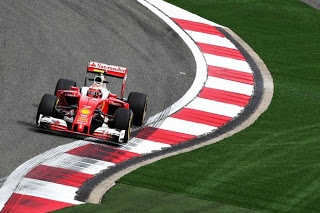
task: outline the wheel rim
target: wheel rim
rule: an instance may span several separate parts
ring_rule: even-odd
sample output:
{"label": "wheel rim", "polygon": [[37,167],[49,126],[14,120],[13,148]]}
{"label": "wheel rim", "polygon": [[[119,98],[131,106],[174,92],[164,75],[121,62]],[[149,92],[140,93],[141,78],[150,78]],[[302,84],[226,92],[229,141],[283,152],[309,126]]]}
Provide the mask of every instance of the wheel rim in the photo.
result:
{"label": "wheel rim", "polygon": [[130,136],[131,125],[133,116],[132,117],[132,113],[129,120],[128,131],[127,129],[128,133],[127,135],[128,135],[127,139],[129,140]]}
{"label": "wheel rim", "polygon": [[144,123],[145,119],[146,110],[147,106],[148,98],[146,98],[146,101],[144,107],[143,115],[142,120],[142,125]]}

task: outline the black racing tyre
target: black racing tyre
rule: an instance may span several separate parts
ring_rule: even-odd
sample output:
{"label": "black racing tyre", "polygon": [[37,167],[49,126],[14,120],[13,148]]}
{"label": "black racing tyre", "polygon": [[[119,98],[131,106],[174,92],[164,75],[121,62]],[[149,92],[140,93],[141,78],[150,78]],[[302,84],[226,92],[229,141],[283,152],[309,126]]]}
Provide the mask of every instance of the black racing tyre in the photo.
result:
{"label": "black racing tyre", "polygon": [[130,109],[120,108],[116,110],[114,118],[114,128],[122,130],[126,130],[126,132],[123,143],[127,143],[129,139],[130,135],[131,126],[133,117],[133,113]]}
{"label": "black racing tyre", "polygon": [[146,94],[134,92],[131,92],[128,97],[129,108],[133,111],[134,116],[133,123],[136,126],[140,126],[144,123],[147,107],[148,102],[148,98]]}
{"label": "black racing tyre", "polygon": [[57,95],[58,90],[70,90],[71,85],[72,86],[76,87],[76,82],[71,80],[65,79],[59,79],[56,85],[56,86],[55,90],[54,95]]}
{"label": "black racing tyre", "polygon": [[56,108],[58,104],[58,99],[56,96],[49,94],[45,94],[42,98],[38,108],[36,119],[36,124],[38,125],[39,118],[40,114],[43,114],[45,116],[53,116]]}

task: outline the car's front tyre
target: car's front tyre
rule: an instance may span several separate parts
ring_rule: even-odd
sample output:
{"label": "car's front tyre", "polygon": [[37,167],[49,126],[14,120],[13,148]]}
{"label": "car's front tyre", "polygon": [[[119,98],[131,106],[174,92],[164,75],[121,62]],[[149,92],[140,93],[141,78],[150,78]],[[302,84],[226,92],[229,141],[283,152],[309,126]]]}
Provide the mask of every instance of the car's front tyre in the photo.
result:
{"label": "car's front tyre", "polygon": [[49,94],[45,94],[42,98],[40,103],[38,109],[36,117],[36,123],[38,126],[39,120],[40,114],[41,114],[45,116],[53,116],[56,108],[57,108],[58,104],[58,99],[56,96]]}
{"label": "car's front tyre", "polygon": [[130,135],[131,126],[133,118],[133,113],[130,109],[120,108],[116,110],[114,118],[114,128],[121,130],[125,130],[126,131],[123,143],[127,143],[129,139]]}

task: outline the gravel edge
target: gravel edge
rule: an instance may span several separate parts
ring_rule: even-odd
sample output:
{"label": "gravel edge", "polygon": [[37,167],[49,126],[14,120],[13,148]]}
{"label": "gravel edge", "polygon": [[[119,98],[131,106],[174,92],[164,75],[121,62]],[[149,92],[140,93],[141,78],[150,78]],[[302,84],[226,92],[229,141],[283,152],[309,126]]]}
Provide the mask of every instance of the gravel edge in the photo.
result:
{"label": "gravel edge", "polygon": [[318,0],[301,0],[301,2],[303,2],[314,8],[318,10],[320,10],[320,1]]}

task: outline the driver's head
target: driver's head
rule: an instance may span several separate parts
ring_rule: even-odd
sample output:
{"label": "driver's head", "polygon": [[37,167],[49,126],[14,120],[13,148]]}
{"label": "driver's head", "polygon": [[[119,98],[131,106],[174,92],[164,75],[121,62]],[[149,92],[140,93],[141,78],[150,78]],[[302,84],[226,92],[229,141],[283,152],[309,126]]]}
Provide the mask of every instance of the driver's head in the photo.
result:
{"label": "driver's head", "polygon": [[104,75],[102,74],[97,76],[96,76],[94,80],[94,85],[98,86],[102,86],[104,81]]}
{"label": "driver's head", "polygon": [[87,96],[91,97],[100,98],[102,97],[102,93],[100,89],[89,88],[88,93],[87,91]]}

